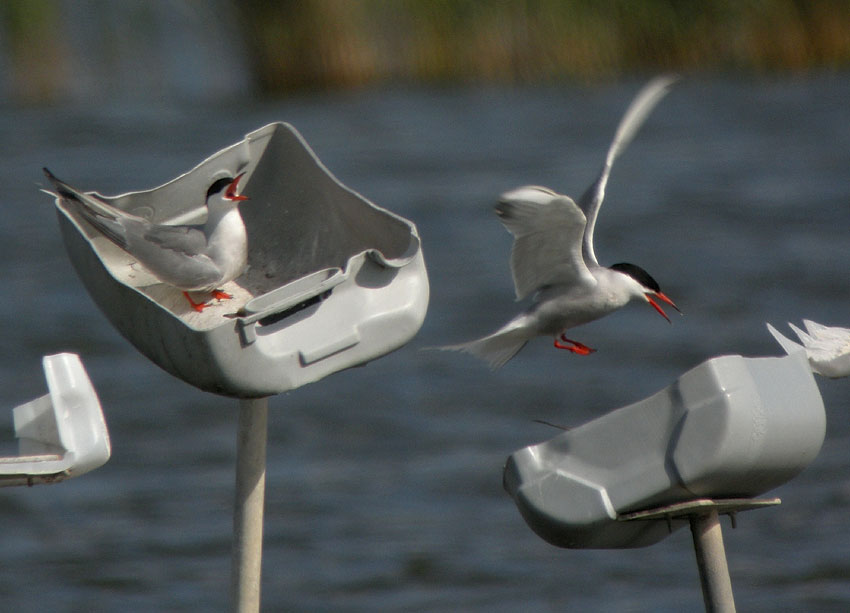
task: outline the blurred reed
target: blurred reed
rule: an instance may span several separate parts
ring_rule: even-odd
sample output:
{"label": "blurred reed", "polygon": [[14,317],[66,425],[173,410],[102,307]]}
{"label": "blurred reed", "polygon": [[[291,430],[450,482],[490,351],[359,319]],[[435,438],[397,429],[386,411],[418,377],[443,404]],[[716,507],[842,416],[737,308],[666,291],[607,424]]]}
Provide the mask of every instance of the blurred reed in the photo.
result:
{"label": "blurred reed", "polygon": [[[161,84],[183,94],[206,96],[210,80],[224,81],[221,91],[233,93],[253,88],[270,95],[300,89],[347,88],[386,82],[438,83],[477,82],[503,83],[605,79],[633,72],[702,71],[796,72],[813,69],[845,69],[850,67],[850,0],[278,0],[210,0],[200,3],[189,0],[130,0],[116,4],[105,0],[3,0],[0,4],[0,89],[26,100],[53,99],[66,95],[84,97],[89,89],[102,96],[104,82],[118,85],[108,90],[141,95]],[[213,77],[196,68],[203,61]],[[87,78],[88,90],[73,84]],[[222,66],[229,61],[233,67],[227,76]]]}
{"label": "blurred reed", "polygon": [[846,0],[431,0],[294,0],[275,2],[249,0],[239,3],[247,43],[263,90],[274,92],[306,87],[356,86],[379,81],[449,82],[466,81],[522,82],[559,79],[603,79],[634,71],[682,70],[799,71],[814,68],[845,68],[850,66],[850,3]]}

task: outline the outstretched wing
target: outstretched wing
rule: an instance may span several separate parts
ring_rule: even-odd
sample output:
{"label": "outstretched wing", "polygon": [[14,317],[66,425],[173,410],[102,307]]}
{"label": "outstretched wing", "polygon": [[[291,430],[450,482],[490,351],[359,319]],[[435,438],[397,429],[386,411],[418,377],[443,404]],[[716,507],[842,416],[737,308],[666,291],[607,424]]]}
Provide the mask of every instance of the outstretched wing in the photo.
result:
{"label": "outstretched wing", "polygon": [[639,92],[627,109],[619,124],[613,140],[607,153],[603,167],[598,177],[579,200],[579,205],[587,220],[587,228],[584,235],[583,252],[586,261],[596,264],[597,260],[593,248],[593,236],[596,220],[605,194],[605,190],[610,172],[615,159],[624,151],[652,110],[671,88],[678,77],[668,75],[654,78]]}
{"label": "outstretched wing", "polygon": [[595,284],[595,280],[585,264],[582,255],[582,241],[586,220],[584,214],[571,198],[540,187],[528,186],[503,194],[495,209],[502,222],[515,238],[512,250],[511,266],[517,299],[521,299],[540,288],[555,284]]}

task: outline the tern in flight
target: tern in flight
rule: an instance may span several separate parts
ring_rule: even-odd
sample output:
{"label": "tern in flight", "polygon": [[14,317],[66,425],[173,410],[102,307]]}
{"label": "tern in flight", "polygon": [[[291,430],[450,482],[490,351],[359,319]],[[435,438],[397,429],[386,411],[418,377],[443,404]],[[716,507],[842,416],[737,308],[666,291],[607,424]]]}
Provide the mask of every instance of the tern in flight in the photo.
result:
{"label": "tern in flight", "polygon": [[473,341],[443,348],[470,353],[488,362],[493,369],[499,368],[520,351],[529,340],[537,336],[554,336],[554,347],[588,356],[594,349],[566,337],[567,330],[603,317],[633,301],[648,303],[669,322],[658,301],[680,310],[661,290],[659,285],[643,268],[626,262],[604,267],[598,263],[593,244],[593,234],[613,162],[629,143],[652,109],[669,90],[676,78],[665,76],[654,79],[639,92],[623,116],[608,151],[600,174],[577,203],[569,197],[539,186],[526,186],[504,193],[495,210],[505,227],[514,237],[511,258],[511,269],[518,301],[533,293],[532,304],[494,333]]}

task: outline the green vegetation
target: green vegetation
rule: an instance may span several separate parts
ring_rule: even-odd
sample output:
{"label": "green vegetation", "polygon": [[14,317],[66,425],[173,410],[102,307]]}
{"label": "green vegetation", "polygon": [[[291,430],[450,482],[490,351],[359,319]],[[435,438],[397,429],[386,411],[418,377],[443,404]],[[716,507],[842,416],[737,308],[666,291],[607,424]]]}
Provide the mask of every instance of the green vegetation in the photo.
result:
{"label": "green vegetation", "polygon": [[850,64],[850,2],[843,0],[292,0],[281,2],[250,0],[239,3],[247,41],[263,88],[274,92],[305,87],[341,87],[390,80],[438,82],[475,80],[508,82],[562,79],[594,79],[639,70],[801,71],[811,68],[847,68]]}
{"label": "green vegetation", "polygon": [[[69,84],[70,67],[94,63],[101,81],[112,78],[110,61],[162,42],[163,31],[169,31],[170,50],[179,54],[180,31],[171,27],[170,20],[201,33],[241,33],[252,74],[262,93],[274,94],[305,88],[331,89],[389,82],[445,83],[474,81],[508,83],[609,78],[633,72],[700,71],[798,72],[813,69],[845,70],[850,66],[850,0],[205,0],[178,0],[130,4],[123,9],[108,0],[86,3],[84,10],[106,14],[99,23],[131,22],[118,36],[103,28],[82,33],[67,29],[66,18],[72,3],[55,0],[0,0],[0,65],[9,68],[7,78],[0,81],[16,99],[52,100],[73,89]],[[157,53],[151,53],[151,80],[175,78]],[[200,39],[213,46],[216,38],[183,37],[187,42]],[[186,66],[185,58],[174,56],[174,64]],[[238,42],[223,52],[240,52]],[[80,36],[96,38],[81,45]]]}

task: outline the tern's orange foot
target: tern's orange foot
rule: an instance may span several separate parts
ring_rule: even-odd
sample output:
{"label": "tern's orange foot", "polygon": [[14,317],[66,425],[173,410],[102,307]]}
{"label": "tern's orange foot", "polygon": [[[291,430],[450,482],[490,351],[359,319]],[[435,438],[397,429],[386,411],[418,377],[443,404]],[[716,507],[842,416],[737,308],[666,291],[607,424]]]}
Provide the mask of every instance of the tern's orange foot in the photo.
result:
{"label": "tern's orange foot", "polygon": [[216,289],[212,291],[212,298],[219,300],[223,300],[232,299],[233,297],[232,295],[221,290]]}
{"label": "tern's orange foot", "polygon": [[184,291],[183,294],[193,309],[198,312],[202,312],[204,308],[208,307],[210,305],[204,302],[198,303],[194,301],[191,297],[188,292]]}
{"label": "tern's orange foot", "polygon": [[576,354],[586,356],[596,351],[596,350],[576,341],[566,338],[565,335],[561,335],[560,338],[556,338],[554,342],[554,347],[571,351]]}

